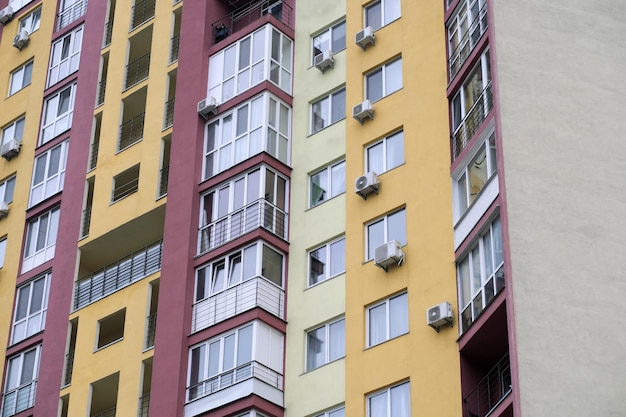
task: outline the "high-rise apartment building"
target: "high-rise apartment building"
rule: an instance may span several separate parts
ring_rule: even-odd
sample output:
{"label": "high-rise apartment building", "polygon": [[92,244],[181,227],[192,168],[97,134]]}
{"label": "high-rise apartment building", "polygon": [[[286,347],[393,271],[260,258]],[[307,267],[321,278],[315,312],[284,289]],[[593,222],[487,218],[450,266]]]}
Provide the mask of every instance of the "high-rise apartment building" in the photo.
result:
{"label": "high-rise apartment building", "polygon": [[615,0],[550,4],[541,1],[427,0],[0,0],[0,301],[0,337],[7,341],[2,366],[0,417],[177,417],[407,417],[411,416],[486,417],[583,415],[620,416],[626,406],[626,375],[620,319],[625,313],[620,263],[626,248],[625,160],[619,153],[622,85],[618,79],[626,70],[625,37],[621,22],[626,6]]}

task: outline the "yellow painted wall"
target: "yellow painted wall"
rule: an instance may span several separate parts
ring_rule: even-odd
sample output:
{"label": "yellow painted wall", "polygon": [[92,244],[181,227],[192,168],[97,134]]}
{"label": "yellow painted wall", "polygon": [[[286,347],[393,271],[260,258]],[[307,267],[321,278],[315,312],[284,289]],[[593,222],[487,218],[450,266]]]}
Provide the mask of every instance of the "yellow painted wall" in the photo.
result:
{"label": "yellow painted wall", "polygon": [[[448,113],[446,100],[445,33],[443,22],[443,3],[423,0],[402,1],[401,18],[376,31],[376,45],[364,51],[353,43],[355,33],[363,28],[363,6],[368,2],[362,1],[348,3],[347,15],[349,44],[347,51],[347,106],[349,111],[364,99],[364,73],[398,56],[402,56],[403,89],[374,103],[375,118],[361,125],[351,117],[346,123],[347,180],[349,184],[364,173],[364,150],[367,145],[400,127],[404,128],[405,164],[379,176],[381,187],[379,195],[372,195],[365,200],[351,192],[346,195],[347,222],[346,226],[347,242],[346,314],[347,330],[346,387],[346,416],[366,415],[366,395],[409,378],[411,385],[411,409],[413,415],[459,416],[461,403],[458,348],[456,343],[458,328],[443,328],[439,334],[426,325],[426,309],[445,301],[452,303],[456,315],[456,286],[452,226]],[[390,267],[388,274],[370,262],[364,263],[365,226],[369,221],[406,206],[407,230],[406,263],[400,267]],[[406,289],[408,293],[409,313],[409,333],[371,348],[366,348],[365,307]]]}
{"label": "yellow painted wall", "polygon": [[309,174],[334,161],[342,160],[345,150],[345,121],[338,122],[310,136],[310,103],[345,83],[346,51],[338,52],[335,56],[335,67],[322,73],[311,65],[312,53],[312,36],[328,26],[341,20],[345,14],[345,2],[332,0],[296,1],[296,29],[294,73],[294,88],[291,192],[289,273],[287,311],[288,324],[287,331],[285,389],[285,416],[301,417],[322,411],[345,401],[343,388],[345,360],[341,359],[305,373],[305,332],[343,314],[345,307],[345,274],[336,277],[307,289],[307,251],[343,234],[345,230],[345,193],[309,209]]}

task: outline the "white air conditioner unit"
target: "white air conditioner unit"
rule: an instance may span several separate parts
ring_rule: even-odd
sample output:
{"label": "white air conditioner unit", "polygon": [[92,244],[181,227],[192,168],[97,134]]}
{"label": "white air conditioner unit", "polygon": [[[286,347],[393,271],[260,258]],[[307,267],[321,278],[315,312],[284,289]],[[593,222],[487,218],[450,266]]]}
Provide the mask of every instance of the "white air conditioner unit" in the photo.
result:
{"label": "white air conditioner unit", "polygon": [[452,327],[453,323],[453,319],[451,303],[444,302],[440,304],[432,307],[427,310],[427,324],[432,327],[438,332],[441,326],[447,324]]}
{"label": "white air conditioner unit", "polygon": [[218,104],[216,99],[214,97],[210,97],[200,101],[197,106],[197,110],[198,114],[202,116],[204,119],[208,119],[209,114],[211,113],[215,114],[217,111]]}
{"label": "white air conditioner unit", "polygon": [[378,194],[380,184],[376,172],[371,171],[357,178],[355,182],[355,190],[356,194],[360,195],[364,199],[366,199],[368,195],[374,192]]}
{"label": "white air conditioner unit", "polygon": [[374,31],[369,25],[355,35],[355,43],[359,46],[365,51],[368,45],[374,46],[376,42]]}
{"label": "white air conditioner unit", "polygon": [[23,29],[19,31],[19,32],[14,38],[13,42],[13,46],[20,50],[28,44],[29,40],[29,32],[25,29]]}
{"label": "white air conditioner unit", "polygon": [[318,69],[323,73],[324,73],[326,69],[330,68],[334,68],[334,59],[333,54],[331,50],[328,50],[318,54],[314,57],[314,66]]}
{"label": "white air conditioner unit", "polygon": [[21,145],[21,141],[14,139],[5,142],[0,148],[0,155],[8,160],[15,156],[19,153]]}
{"label": "white air conditioner unit", "polygon": [[1,10],[0,11],[0,22],[2,25],[6,25],[12,19],[14,12],[11,6],[7,6],[7,7]]}
{"label": "white air conditioner unit", "polygon": [[366,100],[361,103],[353,107],[353,118],[357,120],[360,124],[364,124],[363,123],[366,118],[374,119],[374,108],[369,100]]}
{"label": "white air conditioner unit", "polygon": [[387,272],[389,266],[395,264],[399,266],[403,263],[405,259],[405,255],[401,248],[400,242],[396,240],[391,240],[380,246],[375,249],[375,265],[383,269]]}
{"label": "white air conditioner unit", "polygon": [[8,216],[9,210],[8,204],[5,202],[4,201],[0,201],[0,218]]}

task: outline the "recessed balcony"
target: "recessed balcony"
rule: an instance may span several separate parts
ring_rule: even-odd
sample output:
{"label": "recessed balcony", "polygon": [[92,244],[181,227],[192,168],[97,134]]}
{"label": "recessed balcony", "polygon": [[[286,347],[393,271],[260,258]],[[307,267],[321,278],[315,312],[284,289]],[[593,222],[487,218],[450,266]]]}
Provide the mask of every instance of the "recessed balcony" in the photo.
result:
{"label": "recessed balcony", "polygon": [[77,20],[85,15],[87,7],[87,1],[86,0],[82,1],[76,1],[70,6],[59,12],[57,19],[57,31],[67,26],[71,23]]}
{"label": "recessed balcony", "polygon": [[493,414],[493,412],[499,405],[503,403],[512,390],[512,383],[509,358],[508,353],[498,361],[494,367],[490,369],[470,393],[463,398],[464,417],[485,417]]}

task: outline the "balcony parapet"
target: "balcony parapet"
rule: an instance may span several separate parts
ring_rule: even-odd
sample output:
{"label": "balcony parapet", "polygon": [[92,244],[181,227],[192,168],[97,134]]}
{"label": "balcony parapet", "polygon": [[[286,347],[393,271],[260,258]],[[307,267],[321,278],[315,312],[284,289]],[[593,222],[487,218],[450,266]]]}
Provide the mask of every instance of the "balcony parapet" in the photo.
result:
{"label": "balcony parapet", "polygon": [[510,368],[509,356],[507,352],[468,395],[463,398],[464,417],[486,417],[510,394],[512,390],[511,386],[512,382]]}
{"label": "balcony parapet", "polygon": [[462,120],[453,132],[451,140],[452,142],[452,156],[453,162],[457,158],[470,141],[483,122],[489,114],[493,107],[492,83],[490,81]]}
{"label": "balcony parapet", "polygon": [[12,416],[22,411],[34,406],[37,387],[37,380],[35,379],[14,389],[3,394],[2,405],[2,410],[1,417],[7,417]]}

